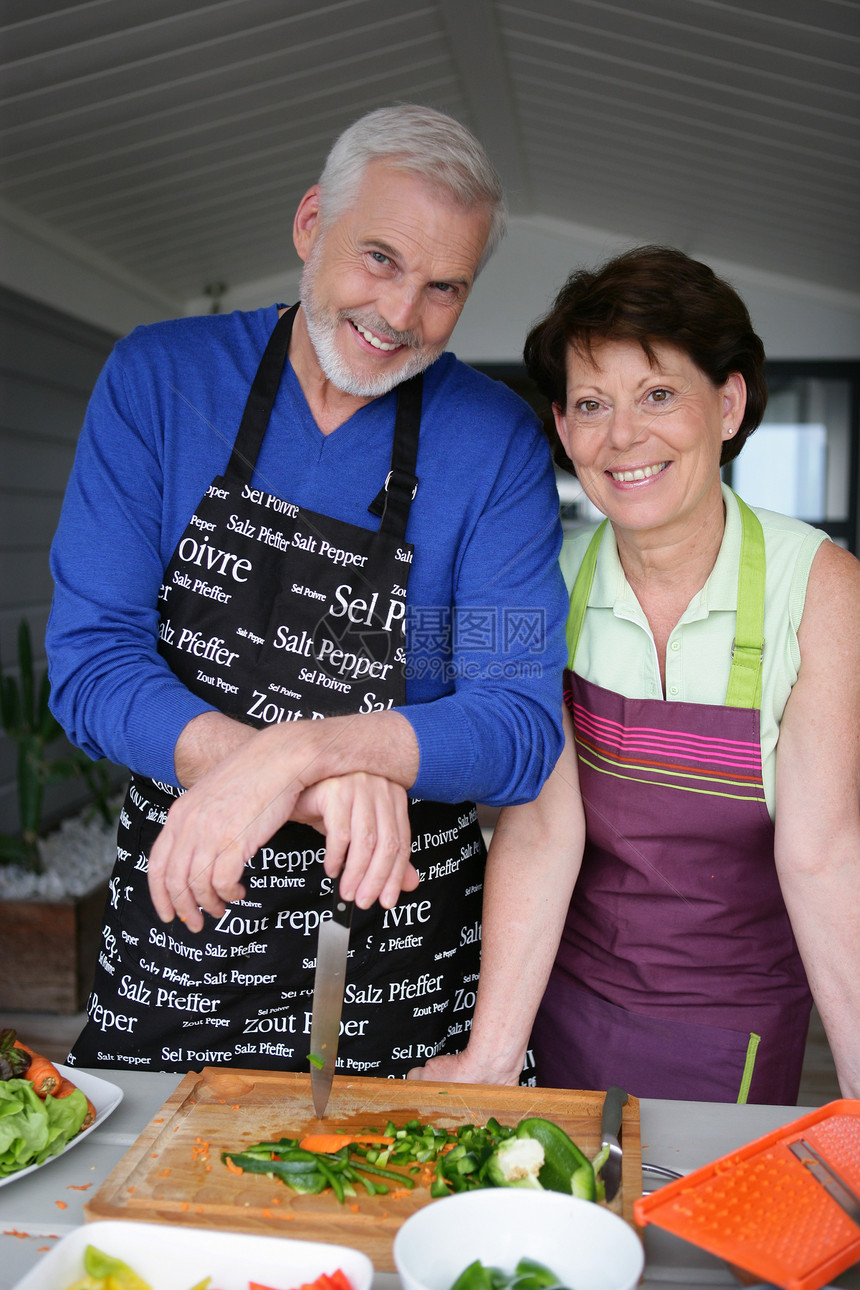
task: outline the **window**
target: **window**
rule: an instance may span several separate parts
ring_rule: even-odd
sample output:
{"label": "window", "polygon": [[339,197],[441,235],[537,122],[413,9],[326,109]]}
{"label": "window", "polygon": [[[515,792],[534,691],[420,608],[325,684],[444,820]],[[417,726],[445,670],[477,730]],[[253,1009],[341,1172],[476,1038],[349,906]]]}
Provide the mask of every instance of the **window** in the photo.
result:
{"label": "window", "polygon": [[824,529],[834,540],[856,552],[858,548],[858,440],[860,436],[860,364],[836,362],[772,362],[767,367],[769,398],[764,421],[743,447],[741,455],[724,470],[724,478],[749,504],[785,513]]}

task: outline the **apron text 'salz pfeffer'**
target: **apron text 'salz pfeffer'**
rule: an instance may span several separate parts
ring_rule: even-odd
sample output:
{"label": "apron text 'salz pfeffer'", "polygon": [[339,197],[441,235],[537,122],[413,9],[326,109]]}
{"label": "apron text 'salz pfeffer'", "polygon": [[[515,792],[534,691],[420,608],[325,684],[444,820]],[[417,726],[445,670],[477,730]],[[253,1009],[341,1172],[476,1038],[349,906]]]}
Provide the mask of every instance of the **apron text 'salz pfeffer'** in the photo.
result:
{"label": "apron text 'salz pfeffer'", "polygon": [[[404,623],[407,583],[414,552],[403,537],[414,492],[421,400],[421,376],[398,389],[391,476],[381,497],[382,521],[375,532],[305,510],[251,482],[287,355],[295,309],[278,320],[258,369],[226,473],[208,486],[164,573],[158,648],[183,684],[226,714],[251,725],[384,710],[404,703]],[[68,1060],[76,1064],[181,1071],[207,1064],[306,1071],[317,936],[320,919],[327,916],[333,884],[323,871],[324,838],[307,826],[289,823],[249,860],[242,878],[247,894],[195,936],[178,920],[163,925],[154,913],[147,886],[148,853],[179,790],[133,773],[121,816],[117,857],[105,913],[104,938],[88,1008],[89,1019]],[[354,911],[337,1068],[340,1073],[400,1076],[437,1053],[464,1048],[478,984],[484,846],[473,802],[450,805],[411,799],[412,861],[422,881],[391,910]]]}

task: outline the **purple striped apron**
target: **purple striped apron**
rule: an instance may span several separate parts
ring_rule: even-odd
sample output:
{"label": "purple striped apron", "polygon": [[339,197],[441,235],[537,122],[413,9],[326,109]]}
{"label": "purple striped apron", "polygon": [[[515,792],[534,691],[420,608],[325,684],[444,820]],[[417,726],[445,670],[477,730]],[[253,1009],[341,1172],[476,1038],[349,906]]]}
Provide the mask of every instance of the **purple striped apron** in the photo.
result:
{"label": "purple striped apron", "polygon": [[[547,1086],[602,1089],[616,1083],[638,1097],[792,1104],[796,1101],[812,999],[780,890],[774,859],[774,833],[763,790],[759,722],[763,644],[764,541],[758,517],[740,502],[743,529],[735,642],[726,706],[624,698],[566,670],[564,698],[573,720],[587,830],[585,853],[553,971],[536,1020],[533,1039],[539,1082]],[[593,538],[572,592],[568,636],[572,666],[605,523]]]}

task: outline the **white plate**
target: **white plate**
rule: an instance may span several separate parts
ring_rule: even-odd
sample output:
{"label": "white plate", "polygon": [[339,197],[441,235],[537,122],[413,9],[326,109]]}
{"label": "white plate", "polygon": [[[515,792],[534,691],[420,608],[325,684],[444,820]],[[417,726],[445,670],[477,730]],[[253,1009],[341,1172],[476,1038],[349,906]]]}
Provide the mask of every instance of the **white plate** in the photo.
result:
{"label": "white plate", "polygon": [[114,1111],[121,1101],[123,1096],[122,1090],[114,1084],[75,1068],[57,1065],[56,1069],[75,1084],[80,1089],[93,1105],[96,1111],[96,1118],[93,1124],[73,1137],[60,1152],[47,1158],[41,1165],[32,1165],[0,1178],[0,1186],[10,1183],[60,1158],[68,1151],[80,1143]]}
{"label": "white plate", "polygon": [[372,1262],[361,1252],[341,1246],[300,1240],[165,1225],[113,1220],[88,1224],[66,1235],[18,1284],[13,1290],[64,1290],[83,1274],[83,1256],[87,1244],[124,1261],[156,1290],[187,1290],[208,1276],[214,1290],[248,1290],[249,1281],[259,1281],[278,1290],[289,1290],[341,1268],[354,1290],[370,1290],[373,1274]]}

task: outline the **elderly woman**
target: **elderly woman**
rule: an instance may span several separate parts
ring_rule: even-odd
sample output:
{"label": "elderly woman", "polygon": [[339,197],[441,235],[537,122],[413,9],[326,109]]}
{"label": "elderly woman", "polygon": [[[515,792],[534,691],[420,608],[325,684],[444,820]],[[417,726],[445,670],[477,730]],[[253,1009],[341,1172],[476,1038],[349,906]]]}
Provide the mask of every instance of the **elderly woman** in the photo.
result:
{"label": "elderly woman", "polygon": [[526,366],[552,404],[559,439],[586,494],[607,518],[598,528],[569,535],[561,557],[571,596],[564,701],[569,721],[566,751],[538,801],[504,811],[492,846],[486,891],[482,973],[472,1035],[465,1053],[429,1063],[425,1076],[516,1083],[532,1027],[539,1083],[600,1089],[616,1083],[639,1096],[792,1104],[797,1097],[812,995],[823,1017],[844,1095],[860,1096],[860,564],[806,523],[746,506],[720,479],[720,466],[735,457],[764,414],[763,348],[740,297],[706,266],[672,249],[642,248],[620,256],[596,272],[575,272],[526,342]]}

